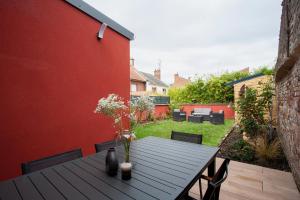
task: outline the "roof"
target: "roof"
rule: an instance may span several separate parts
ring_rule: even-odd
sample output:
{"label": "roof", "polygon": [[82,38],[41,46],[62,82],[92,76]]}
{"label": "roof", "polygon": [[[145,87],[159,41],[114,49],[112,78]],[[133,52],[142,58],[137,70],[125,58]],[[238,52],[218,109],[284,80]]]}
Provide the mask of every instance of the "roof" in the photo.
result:
{"label": "roof", "polygon": [[257,77],[264,76],[264,74],[260,73],[256,74],[253,75],[249,76],[248,76],[244,78],[237,80],[226,83],[226,86],[232,86],[238,83],[252,79]]}
{"label": "roof", "polygon": [[127,29],[116,22],[93,7],[85,2],[81,0],[64,0],[67,2],[78,9],[85,13],[96,20],[102,23],[104,23],[112,29],[124,36],[130,40],[133,40],[134,38],[134,34]]}
{"label": "roof", "polygon": [[130,66],[130,80],[133,80],[142,82],[146,82],[146,79],[141,75],[140,74],[137,69],[132,66]]}
{"label": "roof", "polygon": [[181,77],[178,75],[175,79],[173,84],[170,85],[171,88],[182,88],[186,86],[188,84],[192,82],[190,81],[192,80]]}
{"label": "roof", "polygon": [[154,75],[147,73],[143,72],[139,72],[145,77],[145,79],[151,83],[153,85],[164,87],[168,87],[168,85],[163,82],[155,77]]}

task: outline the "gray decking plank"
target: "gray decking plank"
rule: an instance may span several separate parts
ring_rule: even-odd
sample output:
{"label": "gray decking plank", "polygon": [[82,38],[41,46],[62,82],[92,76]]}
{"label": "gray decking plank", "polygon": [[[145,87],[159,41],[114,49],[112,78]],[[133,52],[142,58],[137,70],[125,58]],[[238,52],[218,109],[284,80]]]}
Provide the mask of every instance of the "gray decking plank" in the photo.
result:
{"label": "gray decking plank", "polygon": [[15,183],[21,195],[23,200],[42,200],[44,199],[37,189],[36,188],[32,183],[27,176],[22,176],[15,179]]}
{"label": "gray decking plank", "polygon": [[11,180],[8,181],[0,182],[0,196],[1,200],[22,200],[13,181]]}
{"label": "gray decking plank", "polygon": [[[133,172],[137,171],[139,173],[148,175],[153,177],[162,179],[177,186],[184,185],[186,181],[186,177],[179,177],[174,174],[176,173],[169,174],[166,169],[161,169],[164,171],[158,170],[157,169],[150,166],[143,165],[139,163],[135,162],[134,158],[132,161],[134,163]],[[98,159],[102,159],[99,157],[95,158]],[[146,163],[145,163],[143,164],[148,164]]]}
{"label": "gray decking plank", "polygon": [[129,200],[135,198],[132,198],[128,195],[127,194],[120,191],[102,181],[98,179],[94,176],[83,170],[79,167],[77,166],[73,163],[66,163],[68,164],[64,164],[64,166],[75,174],[83,179],[98,190],[105,194],[107,194],[110,198],[115,199]]}
{"label": "gray decking plank", "polygon": [[41,171],[42,175],[46,177],[48,181],[52,183],[67,199],[78,200],[88,199],[86,195],[81,193],[73,186],[54,171],[53,168],[48,168],[44,170]]}
{"label": "gray decking plank", "polygon": [[57,190],[56,189],[44,176],[42,176],[40,172],[36,172],[29,175],[29,177],[32,181],[38,188],[38,189],[40,192],[45,198],[45,199],[49,199],[62,200],[67,199]]}
{"label": "gray decking plank", "polygon": [[141,190],[135,186],[130,184],[129,181],[124,181],[120,178],[120,174],[119,172],[117,177],[108,177],[108,176],[105,172],[105,166],[90,159],[85,159],[80,162],[74,163],[79,165],[83,168],[87,170],[91,173],[96,177],[104,181],[108,184],[115,187],[116,188],[121,191],[136,199],[153,199],[157,199],[155,196],[147,191]]}
{"label": "gray decking plank", "polygon": [[65,179],[67,181],[72,184],[73,188],[74,187],[88,198],[88,199],[95,200],[100,199],[107,200],[111,199],[106,195],[111,195],[109,194],[104,194],[93,187],[77,176],[69,170],[62,165],[60,165],[53,168],[55,172]]}

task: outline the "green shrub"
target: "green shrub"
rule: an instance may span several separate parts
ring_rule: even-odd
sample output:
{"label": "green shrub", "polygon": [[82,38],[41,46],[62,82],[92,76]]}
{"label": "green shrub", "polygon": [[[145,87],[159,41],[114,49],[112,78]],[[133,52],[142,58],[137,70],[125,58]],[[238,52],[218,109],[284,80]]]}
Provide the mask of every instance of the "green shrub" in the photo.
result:
{"label": "green shrub", "polygon": [[241,139],[237,141],[232,145],[232,151],[231,153],[233,158],[237,160],[246,161],[252,161],[255,157],[255,151],[250,144],[245,141],[242,139]]}
{"label": "green shrub", "polygon": [[245,146],[242,150],[241,156],[241,160],[244,161],[252,161],[254,159],[255,155],[255,150],[250,146]]}
{"label": "green shrub", "polygon": [[240,117],[240,123],[242,127],[243,130],[249,134],[251,138],[254,138],[259,132],[260,127],[264,125],[265,124],[264,115],[264,104],[260,103],[260,102],[257,95],[257,90],[252,88],[247,88],[243,96],[241,96],[239,100],[237,102],[237,106],[236,108],[238,113]]}
{"label": "green shrub", "polygon": [[241,139],[237,141],[233,144],[232,148],[236,150],[240,150],[241,149],[245,146],[247,145],[246,141],[245,141]]}
{"label": "green shrub", "polygon": [[168,94],[171,100],[171,109],[177,105],[184,103],[223,103],[232,102],[234,98],[233,91],[233,86],[227,86],[226,83],[243,78],[249,75],[249,73],[241,72],[233,72],[231,73],[225,73],[219,76],[215,75],[211,75],[205,78],[203,77],[198,77],[197,80],[189,84],[184,88],[179,88],[181,89],[175,88],[169,89]]}

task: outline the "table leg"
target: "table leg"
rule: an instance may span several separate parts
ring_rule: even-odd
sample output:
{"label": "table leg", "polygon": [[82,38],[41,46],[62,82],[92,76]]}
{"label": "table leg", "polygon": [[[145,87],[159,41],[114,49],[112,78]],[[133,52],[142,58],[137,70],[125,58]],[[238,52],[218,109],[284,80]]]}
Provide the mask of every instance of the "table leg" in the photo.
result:
{"label": "table leg", "polygon": [[216,165],[216,158],[214,158],[212,162],[209,164],[208,169],[208,175],[209,177],[213,177],[215,175]]}
{"label": "table leg", "polygon": [[[209,164],[208,169],[208,177],[213,177],[215,175],[216,171],[216,158],[214,158],[212,162]],[[215,196],[213,196],[212,200],[215,200]],[[208,183],[209,185],[209,180]]]}

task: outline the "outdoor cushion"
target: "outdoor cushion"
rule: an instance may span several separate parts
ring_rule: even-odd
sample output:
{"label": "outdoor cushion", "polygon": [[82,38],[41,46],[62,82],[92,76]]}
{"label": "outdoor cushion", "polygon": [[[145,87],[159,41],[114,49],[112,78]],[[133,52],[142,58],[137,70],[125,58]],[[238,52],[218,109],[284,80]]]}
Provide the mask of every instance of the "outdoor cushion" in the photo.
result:
{"label": "outdoor cushion", "polygon": [[194,108],[194,112],[193,115],[209,115],[211,111],[211,108]]}

